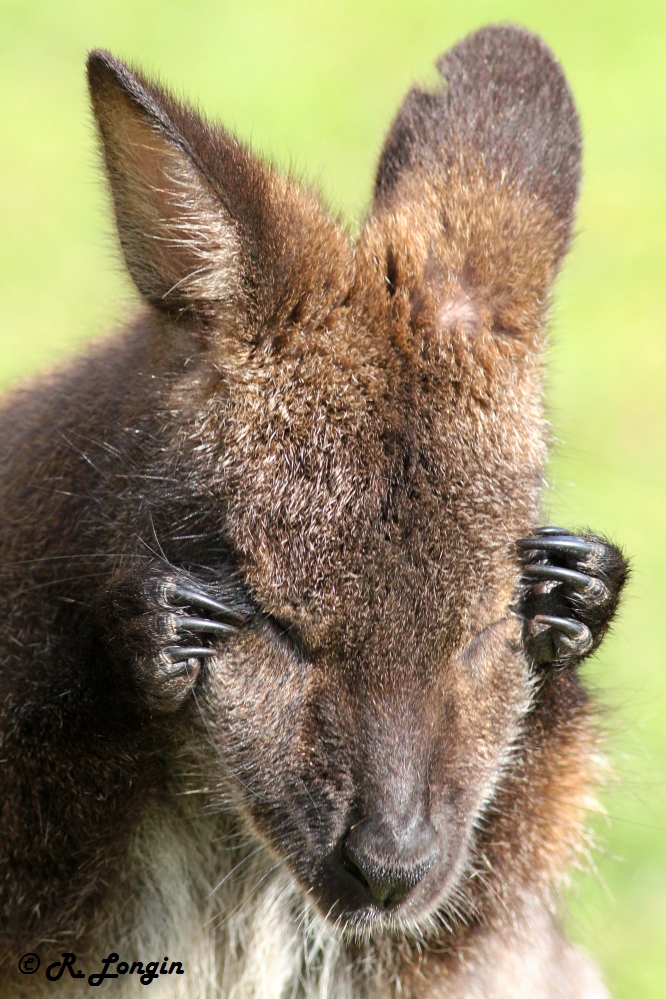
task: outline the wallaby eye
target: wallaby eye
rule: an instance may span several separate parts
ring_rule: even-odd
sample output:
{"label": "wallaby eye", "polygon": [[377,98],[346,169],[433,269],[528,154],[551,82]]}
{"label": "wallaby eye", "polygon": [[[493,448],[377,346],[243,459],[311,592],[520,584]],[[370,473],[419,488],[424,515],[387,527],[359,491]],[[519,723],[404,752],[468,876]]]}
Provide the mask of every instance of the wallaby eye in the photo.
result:
{"label": "wallaby eye", "polygon": [[292,652],[296,652],[301,658],[306,655],[303,641],[297,629],[292,623],[268,614],[259,613],[256,618],[271,640]]}

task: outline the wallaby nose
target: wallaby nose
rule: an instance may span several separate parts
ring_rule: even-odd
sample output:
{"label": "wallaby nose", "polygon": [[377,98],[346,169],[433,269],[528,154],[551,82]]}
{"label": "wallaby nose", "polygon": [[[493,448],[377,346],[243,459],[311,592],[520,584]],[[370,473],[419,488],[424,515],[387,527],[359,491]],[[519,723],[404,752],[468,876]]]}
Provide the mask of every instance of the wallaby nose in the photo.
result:
{"label": "wallaby nose", "polygon": [[377,906],[382,909],[390,909],[399,905],[425,877],[436,861],[438,851],[436,831],[429,821],[420,816],[401,828],[397,828],[388,822],[379,820],[363,820],[352,826],[342,845],[342,862],[347,871],[356,879]]}

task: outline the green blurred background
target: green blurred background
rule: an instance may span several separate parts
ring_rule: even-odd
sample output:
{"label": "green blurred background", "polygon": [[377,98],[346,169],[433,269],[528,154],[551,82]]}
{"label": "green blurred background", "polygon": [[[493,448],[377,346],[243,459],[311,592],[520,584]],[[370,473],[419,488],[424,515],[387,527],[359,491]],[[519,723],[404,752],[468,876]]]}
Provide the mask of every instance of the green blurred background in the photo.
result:
{"label": "green blurred background", "polygon": [[119,0],[104,4],[75,0],[0,0],[0,379],[4,383],[43,368],[117,320],[134,294],[118,263],[85,93],[83,65],[87,48],[101,45],[155,73],[280,163],[313,180],[352,224],[362,219],[383,134],[409,84],[432,79],[434,56],[471,30],[487,22],[510,19],[539,32],[561,59],[580,107],[585,142],[584,179],[576,243],[557,287],[547,401],[558,444],[551,467],[545,519],[571,526],[590,525],[622,543],[633,558],[634,574],[620,619],[596,660],[583,668],[608,709],[603,718],[615,777],[603,797],[608,817],[597,821],[596,873],[578,876],[569,900],[571,931],[600,961],[615,997],[666,997],[666,551],[666,334],[666,5],[663,0],[522,0],[309,0],[245,0]]}

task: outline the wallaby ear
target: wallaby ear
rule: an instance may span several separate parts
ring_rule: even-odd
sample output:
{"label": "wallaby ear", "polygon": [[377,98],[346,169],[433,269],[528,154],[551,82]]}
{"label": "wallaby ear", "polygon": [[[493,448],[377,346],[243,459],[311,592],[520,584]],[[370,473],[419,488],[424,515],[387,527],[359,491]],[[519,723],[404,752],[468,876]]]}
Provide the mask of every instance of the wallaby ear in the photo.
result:
{"label": "wallaby ear", "polygon": [[[140,292],[151,302],[171,312],[194,307],[205,308],[238,292],[241,244],[237,221],[222,200],[193,141],[211,142],[205,125],[157,88],[151,85],[106,52],[93,50],[88,59],[89,86],[111,188],[120,241],[128,268]],[[227,158],[246,161],[247,155],[227,136]]]}
{"label": "wallaby ear", "polygon": [[442,314],[454,323],[461,308],[463,325],[474,325],[474,316],[490,310],[493,324],[516,332],[539,323],[547,290],[569,243],[580,180],[581,139],[578,117],[567,82],[554,56],[538,37],[518,27],[503,25],[485,28],[469,36],[437,60],[443,84],[432,92],[415,88],[408,94],[387,137],[376,176],[374,216],[418,212],[420,229],[430,228],[429,245],[430,267],[457,278],[458,289],[448,286],[449,301]]}
{"label": "wallaby ear", "polygon": [[289,178],[280,175],[254,157],[228,133],[203,121],[197,114],[105,52],[93,50],[88,59],[89,86],[111,188],[120,241],[130,273],[142,294],[153,304],[169,312],[236,315],[247,337],[253,328],[296,314],[305,319],[309,310],[325,310],[349,264],[349,239],[314,197]]}

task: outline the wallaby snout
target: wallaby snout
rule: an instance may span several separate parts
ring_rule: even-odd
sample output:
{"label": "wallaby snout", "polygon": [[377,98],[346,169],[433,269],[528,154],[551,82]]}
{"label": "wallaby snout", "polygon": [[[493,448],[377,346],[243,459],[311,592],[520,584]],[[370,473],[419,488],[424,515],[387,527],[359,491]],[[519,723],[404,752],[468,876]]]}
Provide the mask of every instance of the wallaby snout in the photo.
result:
{"label": "wallaby snout", "polygon": [[442,853],[445,858],[450,852],[445,821],[437,830],[431,818],[428,764],[428,726],[413,713],[411,725],[405,720],[403,703],[401,711],[391,714],[386,711],[370,720],[367,707],[360,714],[355,724],[352,759],[353,789],[346,821],[347,827],[337,843],[331,873],[338,886],[332,884],[330,894],[340,893],[339,915],[343,918],[365,909],[365,918],[371,921],[374,912],[396,909],[428,875]]}
{"label": "wallaby snout", "polygon": [[413,889],[423,880],[434,865],[439,852],[437,832],[428,819],[416,808],[411,815],[398,818],[391,816],[362,818],[353,825],[341,846],[341,857],[344,868],[355,877],[362,889],[363,905],[369,900],[381,910],[394,908],[404,901]]}

